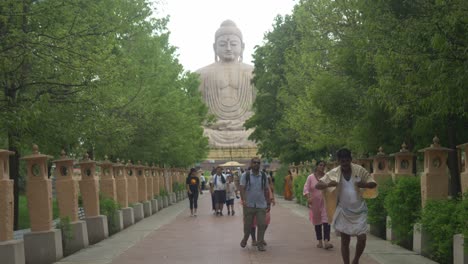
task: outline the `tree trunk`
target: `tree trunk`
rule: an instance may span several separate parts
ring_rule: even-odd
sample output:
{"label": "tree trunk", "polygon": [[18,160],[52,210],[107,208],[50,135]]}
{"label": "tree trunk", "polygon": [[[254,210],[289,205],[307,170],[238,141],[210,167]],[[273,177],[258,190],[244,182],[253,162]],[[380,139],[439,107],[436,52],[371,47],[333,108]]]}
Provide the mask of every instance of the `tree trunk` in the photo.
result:
{"label": "tree trunk", "polygon": [[[450,185],[449,187],[450,195],[456,197],[461,191],[461,183],[459,167],[458,160],[457,147],[456,149],[457,143],[456,130],[454,121],[450,121],[452,122],[448,122],[448,130],[447,128],[448,136],[448,148],[454,150],[448,153],[448,165],[450,172]],[[454,118],[450,120],[457,120],[457,118]]]}
{"label": "tree trunk", "polygon": [[18,142],[15,133],[9,132],[8,135],[8,140],[9,150],[15,153],[9,157],[10,177],[14,182],[13,194],[14,196],[14,230],[18,230],[19,216],[19,181],[20,177],[19,168],[19,162],[20,156],[19,149],[16,144]]}

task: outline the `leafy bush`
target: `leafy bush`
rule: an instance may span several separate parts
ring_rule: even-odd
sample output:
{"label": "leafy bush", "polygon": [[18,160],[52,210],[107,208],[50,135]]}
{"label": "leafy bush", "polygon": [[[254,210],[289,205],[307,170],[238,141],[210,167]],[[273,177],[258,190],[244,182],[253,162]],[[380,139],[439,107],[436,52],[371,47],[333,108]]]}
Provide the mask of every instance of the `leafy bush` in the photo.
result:
{"label": "leafy bush", "polygon": [[421,202],[420,181],[420,177],[408,176],[406,177],[399,177],[394,186],[387,194],[384,201],[384,208],[387,210],[388,214],[391,218],[391,225],[392,231],[397,237],[396,243],[406,248],[411,249],[412,245],[413,227],[414,225],[420,217],[421,211]]}
{"label": "leafy bush", "polygon": [[295,176],[293,183],[293,190],[294,196],[296,199],[297,203],[307,206],[307,200],[303,195],[303,189],[308,176],[304,175],[300,175],[296,177]]}
{"label": "leafy bush", "polygon": [[115,233],[118,232],[117,222],[116,215],[117,211],[121,209],[120,205],[115,201],[114,200],[109,198],[104,198],[101,194],[100,197],[100,201],[99,199],[100,207],[100,211],[101,215],[106,215],[107,217],[108,227],[109,233],[110,235]]}
{"label": "leafy bush", "polygon": [[[378,196],[375,198],[366,200],[368,207],[368,223],[383,230],[386,225],[386,218],[388,214],[387,210],[386,210],[384,205],[385,199],[389,192],[391,192],[394,186],[392,178],[380,183],[378,187]],[[381,236],[385,236],[382,233]],[[384,238],[386,237],[381,237]]]}
{"label": "leafy bush", "polygon": [[468,200],[462,200],[460,196],[458,199],[438,200],[431,200],[427,201],[426,205],[422,212],[422,218],[421,222],[425,230],[431,238],[430,249],[430,258],[440,263],[453,263],[453,234],[464,233],[466,238],[467,225],[468,223]]}
{"label": "leafy bush", "polygon": [[282,195],[283,195],[284,189],[284,180],[287,175],[288,171],[288,165],[286,164],[282,164],[280,168],[276,171],[275,176],[274,174],[275,180],[274,187],[275,193]]}

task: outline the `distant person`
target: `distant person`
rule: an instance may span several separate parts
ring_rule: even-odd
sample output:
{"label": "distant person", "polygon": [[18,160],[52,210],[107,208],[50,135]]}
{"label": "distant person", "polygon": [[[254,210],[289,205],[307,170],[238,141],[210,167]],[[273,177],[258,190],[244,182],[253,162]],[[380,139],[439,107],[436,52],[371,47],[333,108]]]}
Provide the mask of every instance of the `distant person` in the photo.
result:
{"label": "distant person", "polygon": [[226,205],[228,213],[228,215],[232,215],[233,216],[235,215],[234,206],[234,201],[237,195],[237,189],[233,179],[233,175],[229,175],[227,176],[226,191]]}
{"label": "distant person", "polygon": [[[319,179],[323,177],[326,165],[325,161],[318,161],[314,173],[310,174],[307,179],[303,189],[303,195],[307,198],[309,210],[309,219],[314,226],[317,241],[318,241],[317,248],[323,248],[328,249],[334,247],[330,242],[330,226],[329,222],[324,198],[321,190],[316,189],[315,186],[318,183]],[[322,232],[322,226],[323,228],[323,235]]]}
{"label": "distant person", "polygon": [[284,199],[289,201],[293,200],[293,179],[292,174],[290,170],[288,170],[288,173],[284,180],[284,191],[283,196],[284,194]]}
{"label": "distant person", "polygon": [[198,172],[200,173],[201,189],[204,190],[205,190],[206,186],[206,180],[204,175],[203,174],[203,170],[199,170]]}
{"label": "distant person", "polygon": [[343,147],[337,153],[337,157],[340,165],[326,173],[317,183],[316,188],[320,190],[337,187],[337,195],[338,201],[333,220],[333,228],[341,234],[341,252],[344,263],[349,264],[350,260],[349,244],[351,236],[357,236],[357,241],[355,255],[352,263],[357,264],[365,248],[366,242],[366,232],[368,231],[367,222],[367,213],[368,211],[366,203],[362,196],[365,188],[371,189],[377,186],[375,181],[366,169],[359,165],[351,163],[352,160],[351,151]]}
{"label": "distant person", "polygon": [[210,182],[212,187],[211,187],[210,191],[214,194],[214,198],[215,210],[217,216],[223,216],[223,210],[224,204],[226,200],[226,179],[222,172],[222,167],[218,166],[216,169],[216,174],[212,177]]}
{"label": "distant person", "polygon": [[202,193],[200,185],[200,181],[198,177],[197,176],[197,172],[195,168],[191,168],[191,169],[186,179],[186,187],[189,199],[189,203],[191,214],[191,216],[197,216],[198,200],[198,195]]}

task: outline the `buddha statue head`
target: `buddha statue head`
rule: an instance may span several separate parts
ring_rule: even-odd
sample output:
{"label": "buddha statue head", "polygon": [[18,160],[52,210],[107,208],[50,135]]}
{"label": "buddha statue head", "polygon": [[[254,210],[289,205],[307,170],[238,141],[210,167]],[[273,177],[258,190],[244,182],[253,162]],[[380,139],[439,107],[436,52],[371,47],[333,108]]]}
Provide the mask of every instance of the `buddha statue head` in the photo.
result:
{"label": "buddha statue head", "polygon": [[213,46],[215,54],[215,60],[217,63],[220,59],[221,62],[241,62],[245,45],[243,41],[242,33],[241,32],[233,21],[229,20],[224,20],[226,21],[222,22],[220,28],[216,31],[215,36],[215,42]]}

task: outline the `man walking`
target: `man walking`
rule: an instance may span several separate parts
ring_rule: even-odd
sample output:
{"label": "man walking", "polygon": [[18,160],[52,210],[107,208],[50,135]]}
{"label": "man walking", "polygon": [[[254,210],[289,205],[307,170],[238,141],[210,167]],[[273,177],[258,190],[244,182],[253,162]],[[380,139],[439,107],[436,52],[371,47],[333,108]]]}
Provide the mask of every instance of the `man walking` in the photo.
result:
{"label": "man walking", "polygon": [[216,216],[223,216],[223,212],[222,214],[224,204],[226,200],[226,178],[223,174],[222,171],[222,167],[218,166],[217,168],[216,166],[216,174],[212,176],[210,183],[210,191],[213,195],[214,193],[214,198],[215,212]]}
{"label": "man walking", "polygon": [[337,207],[333,219],[333,228],[341,234],[341,252],[344,263],[349,264],[350,260],[349,244],[351,236],[356,236],[357,240],[355,256],[352,263],[357,264],[364,250],[366,243],[367,221],[367,213],[368,211],[366,203],[362,196],[363,193],[366,188],[371,189],[377,187],[376,183],[369,173],[362,167],[356,164],[351,163],[352,159],[350,150],[343,148],[337,152],[338,161],[340,165],[325,174],[314,187],[320,190],[337,187]]}
{"label": "man walking", "polygon": [[242,174],[240,181],[240,188],[241,200],[243,207],[244,219],[244,236],[239,245],[243,248],[246,246],[250,233],[254,218],[256,219],[258,231],[257,242],[257,247],[259,251],[265,251],[264,237],[266,226],[266,213],[269,206],[270,202],[274,202],[274,198],[269,196],[270,191],[269,182],[265,173],[261,173],[259,169],[261,161],[258,157],[251,158],[251,169]]}

